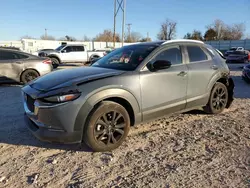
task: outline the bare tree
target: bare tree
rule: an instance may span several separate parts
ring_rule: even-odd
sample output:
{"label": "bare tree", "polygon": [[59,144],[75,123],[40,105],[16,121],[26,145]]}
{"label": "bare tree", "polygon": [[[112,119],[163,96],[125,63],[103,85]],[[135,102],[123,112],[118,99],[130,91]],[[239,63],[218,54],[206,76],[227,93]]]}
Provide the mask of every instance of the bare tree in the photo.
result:
{"label": "bare tree", "polygon": [[50,35],[49,35],[45,36],[47,35],[42,35],[40,38],[40,39],[45,40],[55,40],[55,37],[54,37]]}
{"label": "bare tree", "polygon": [[230,25],[225,24],[222,20],[217,19],[212,24],[208,26],[208,29],[213,29],[216,33],[216,40],[237,40],[241,39],[244,35],[245,29],[245,25],[242,23],[238,23]]}
{"label": "bare tree", "polygon": [[[101,33],[100,33],[97,35],[96,36],[93,40],[95,41],[102,42],[113,42],[113,32],[110,30],[105,30]],[[119,35],[117,33],[115,36],[116,42],[120,42],[121,40]]]}
{"label": "bare tree", "polygon": [[83,40],[83,41],[87,41],[85,42],[90,41],[91,41],[91,38],[87,37],[89,36],[84,35]]}
{"label": "bare tree", "polygon": [[176,34],[176,29],[177,23],[174,21],[172,21],[168,19],[166,19],[164,23],[161,24],[161,28],[159,33],[157,34],[157,38],[160,40],[170,40],[174,38]]}
{"label": "bare tree", "polygon": [[139,42],[142,38],[142,34],[138,32],[131,32],[131,33],[129,36],[128,34],[125,40],[125,42]]}

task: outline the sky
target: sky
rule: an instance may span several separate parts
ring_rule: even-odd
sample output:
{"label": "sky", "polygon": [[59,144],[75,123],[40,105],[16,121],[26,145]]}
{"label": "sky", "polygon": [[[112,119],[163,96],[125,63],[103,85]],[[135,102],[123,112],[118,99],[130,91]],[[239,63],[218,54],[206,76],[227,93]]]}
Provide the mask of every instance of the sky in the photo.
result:
{"label": "sky", "polygon": [[[91,38],[105,29],[113,29],[114,0],[1,0],[0,7],[0,40],[19,40],[22,36],[27,35],[38,38],[45,33],[45,28],[47,28],[48,35],[51,35],[57,38],[63,37],[66,35],[73,36],[79,39],[83,39],[83,36],[86,35]],[[150,37],[155,40],[160,28],[160,24],[167,18],[177,22],[177,34],[176,38],[182,38],[187,32],[191,32],[195,29],[204,32],[207,25],[211,24],[216,19],[222,19],[226,24],[241,23],[245,23],[246,27],[246,33],[250,35],[250,0],[126,0],[126,23],[131,23],[131,31],[140,33],[146,37],[148,31]],[[117,25],[116,29],[119,34],[122,30],[122,12],[119,12],[117,18]]]}

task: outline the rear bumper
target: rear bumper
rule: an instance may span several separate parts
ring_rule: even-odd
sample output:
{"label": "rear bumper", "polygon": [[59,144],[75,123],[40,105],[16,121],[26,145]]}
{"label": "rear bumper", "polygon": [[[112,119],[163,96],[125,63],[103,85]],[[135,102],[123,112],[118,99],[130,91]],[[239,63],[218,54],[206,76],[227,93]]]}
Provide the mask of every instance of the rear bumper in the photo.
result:
{"label": "rear bumper", "polygon": [[24,119],[26,124],[28,128],[32,133],[35,137],[42,141],[50,142],[63,143],[73,144],[74,143],[80,143],[82,135],[80,131],[76,132],[67,132],[63,130],[57,129],[50,129],[46,127],[39,126],[26,115],[28,114],[24,114]]}

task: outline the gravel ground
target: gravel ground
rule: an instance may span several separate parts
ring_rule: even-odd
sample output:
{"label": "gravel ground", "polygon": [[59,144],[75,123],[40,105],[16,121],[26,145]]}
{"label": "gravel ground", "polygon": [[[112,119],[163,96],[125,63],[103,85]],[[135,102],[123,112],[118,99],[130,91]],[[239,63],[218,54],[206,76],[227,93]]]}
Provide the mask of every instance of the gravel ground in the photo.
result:
{"label": "gravel ground", "polygon": [[235,100],[231,108],[216,116],[206,115],[200,112],[192,112],[173,116],[132,128],[126,142],[120,147],[112,152],[92,153],[83,145],[59,145],[40,142],[32,136],[26,128],[22,117],[24,112],[21,101],[20,86],[0,86],[0,109],[0,187],[81,187],[181,187],[250,187],[250,94],[250,86],[241,80],[240,65],[230,65],[232,75],[236,85],[235,92]]}

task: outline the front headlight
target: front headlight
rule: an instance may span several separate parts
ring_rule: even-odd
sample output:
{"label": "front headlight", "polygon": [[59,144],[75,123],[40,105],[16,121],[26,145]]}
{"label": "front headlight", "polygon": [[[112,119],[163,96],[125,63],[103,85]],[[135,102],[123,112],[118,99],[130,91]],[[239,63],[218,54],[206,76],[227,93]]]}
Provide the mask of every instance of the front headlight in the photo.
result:
{"label": "front headlight", "polygon": [[59,103],[66,102],[75,100],[76,99],[82,94],[79,93],[74,93],[70,94],[67,94],[63,95],[53,96],[45,98],[42,99],[46,102],[57,103]]}

